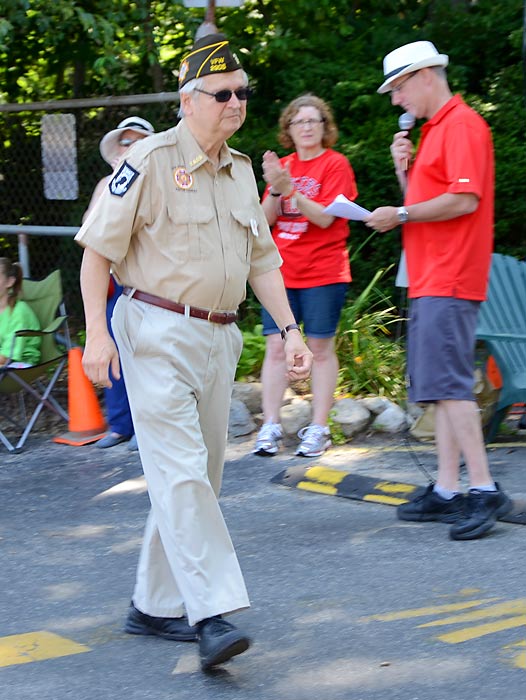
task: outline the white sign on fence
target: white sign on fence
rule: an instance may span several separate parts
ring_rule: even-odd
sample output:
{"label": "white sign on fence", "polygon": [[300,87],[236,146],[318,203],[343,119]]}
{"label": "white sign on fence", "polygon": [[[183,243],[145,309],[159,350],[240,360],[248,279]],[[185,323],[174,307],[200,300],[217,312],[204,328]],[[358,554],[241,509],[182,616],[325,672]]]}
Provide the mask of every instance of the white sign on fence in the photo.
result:
{"label": "white sign on fence", "polygon": [[41,120],[41,141],[42,167],[44,183],[44,194],[47,199],[54,200],[76,200],[78,196],[78,184],[76,146],[76,122],[74,114],[44,114]]}

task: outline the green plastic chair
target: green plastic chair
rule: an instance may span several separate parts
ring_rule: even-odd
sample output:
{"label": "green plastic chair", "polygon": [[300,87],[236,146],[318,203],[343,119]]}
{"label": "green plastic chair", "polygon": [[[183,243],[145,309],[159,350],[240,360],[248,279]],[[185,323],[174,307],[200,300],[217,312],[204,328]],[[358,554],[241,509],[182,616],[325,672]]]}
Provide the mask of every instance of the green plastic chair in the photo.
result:
{"label": "green plastic chair", "polygon": [[[66,365],[71,342],[63,300],[60,270],[56,270],[42,281],[23,280],[21,297],[32,309],[38,318],[41,330],[19,330],[15,336],[41,336],[41,358],[39,364],[26,368],[9,367],[8,363],[0,367],[0,400],[3,395],[19,394],[19,417],[14,417],[10,412],[0,411],[19,435],[14,444],[0,429],[0,441],[10,451],[19,451],[24,445],[42,410],[47,408],[68,422],[68,414],[52,395],[53,390]],[[25,399],[29,393],[36,401],[36,405],[28,420],[25,405]]]}
{"label": "green plastic chair", "polygon": [[485,342],[489,353],[493,356],[501,374],[503,386],[498,397],[494,414],[485,429],[485,437],[487,442],[491,441],[497,433],[499,426],[514,403],[526,403],[526,263],[511,256],[493,254],[491,267],[487,300],[481,304],[476,334],[477,339]]}

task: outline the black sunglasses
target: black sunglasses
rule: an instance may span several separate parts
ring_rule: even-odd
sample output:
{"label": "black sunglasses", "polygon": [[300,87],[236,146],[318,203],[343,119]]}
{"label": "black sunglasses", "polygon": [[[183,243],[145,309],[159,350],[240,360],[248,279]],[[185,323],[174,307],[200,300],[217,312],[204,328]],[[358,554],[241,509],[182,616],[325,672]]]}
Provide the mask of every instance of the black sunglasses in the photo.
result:
{"label": "black sunglasses", "polygon": [[215,93],[210,92],[202,89],[195,88],[195,91],[214,97],[217,102],[221,103],[225,103],[231,100],[233,94],[235,94],[238,100],[242,101],[246,101],[252,96],[253,92],[250,87],[243,87],[233,91],[228,89],[221,90]]}

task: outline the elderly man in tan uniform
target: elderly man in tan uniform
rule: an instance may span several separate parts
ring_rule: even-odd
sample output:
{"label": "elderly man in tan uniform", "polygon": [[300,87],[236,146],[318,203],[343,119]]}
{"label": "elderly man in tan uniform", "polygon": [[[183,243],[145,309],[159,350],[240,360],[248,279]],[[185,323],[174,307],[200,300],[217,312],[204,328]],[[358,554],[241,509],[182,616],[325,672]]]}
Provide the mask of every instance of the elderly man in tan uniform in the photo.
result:
{"label": "elderly man in tan uniform", "polygon": [[[126,629],[132,634],[154,634],[174,640],[198,640],[203,671],[247,650],[251,640],[221,616],[250,606],[244,581],[217,499],[221,484],[232,384],[243,341],[235,323],[238,307],[246,295],[246,280],[282,329],[290,379],[307,377],[313,360],[290,311],[280,271],[281,259],[273,243],[262,208],[249,158],[229,148],[225,141],[243,125],[249,93],[247,77],[224,35],[216,34],[201,38],[182,62],[179,76],[181,123],[136,145],[116,169],[107,189],[77,235],[77,241],[85,248],[80,278],[88,332],[83,363],[87,375],[96,385],[109,386],[108,367],[119,376],[119,355],[126,381],[143,468],[151,502]],[[125,291],[117,303],[112,322],[119,352],[108,334],[104,312],[110,264]]]}

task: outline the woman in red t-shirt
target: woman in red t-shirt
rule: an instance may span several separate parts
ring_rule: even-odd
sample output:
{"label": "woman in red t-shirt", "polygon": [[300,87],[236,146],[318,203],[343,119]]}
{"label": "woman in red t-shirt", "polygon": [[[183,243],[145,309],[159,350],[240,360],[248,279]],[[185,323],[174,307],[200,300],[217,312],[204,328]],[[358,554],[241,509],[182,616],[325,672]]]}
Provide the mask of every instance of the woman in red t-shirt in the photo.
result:
{"label": "woman in red t-shirt", "polygon": [[[318,97],[308,94],[295,99],[285,109],[280,118],[279,142],[287,149],[295,149],[293,153],[281,159],[273,152],[266,151],[263,158],[263,173],[268,186],[263,198],[263,208],[272,229],[272,234],[283,260],[281,269],[291,306],[298,324],[303,323],[308,346],[313,353],[312,382],[312,423],[298,433],[302,441],[295,454],[307,457],[320,456],[331,444],[328,418],[333,402],[339,367],[334,345],[334,338],[351,276],[347,244],[349,226],[347,221],[324,213],[324,209],[339,193],[354,201],[358,194],[353,171],[346,157],[330,148],[337,142],[338,132],[329,106]],[[266,351],[262,374],[264,424],[260,430],[253,453],[266,456],[273,455],[278,451],[282,435],[279,417],[283,394],[288,384],[282,338],[270,315],[262,309],[263,332],[266,337]]]}

